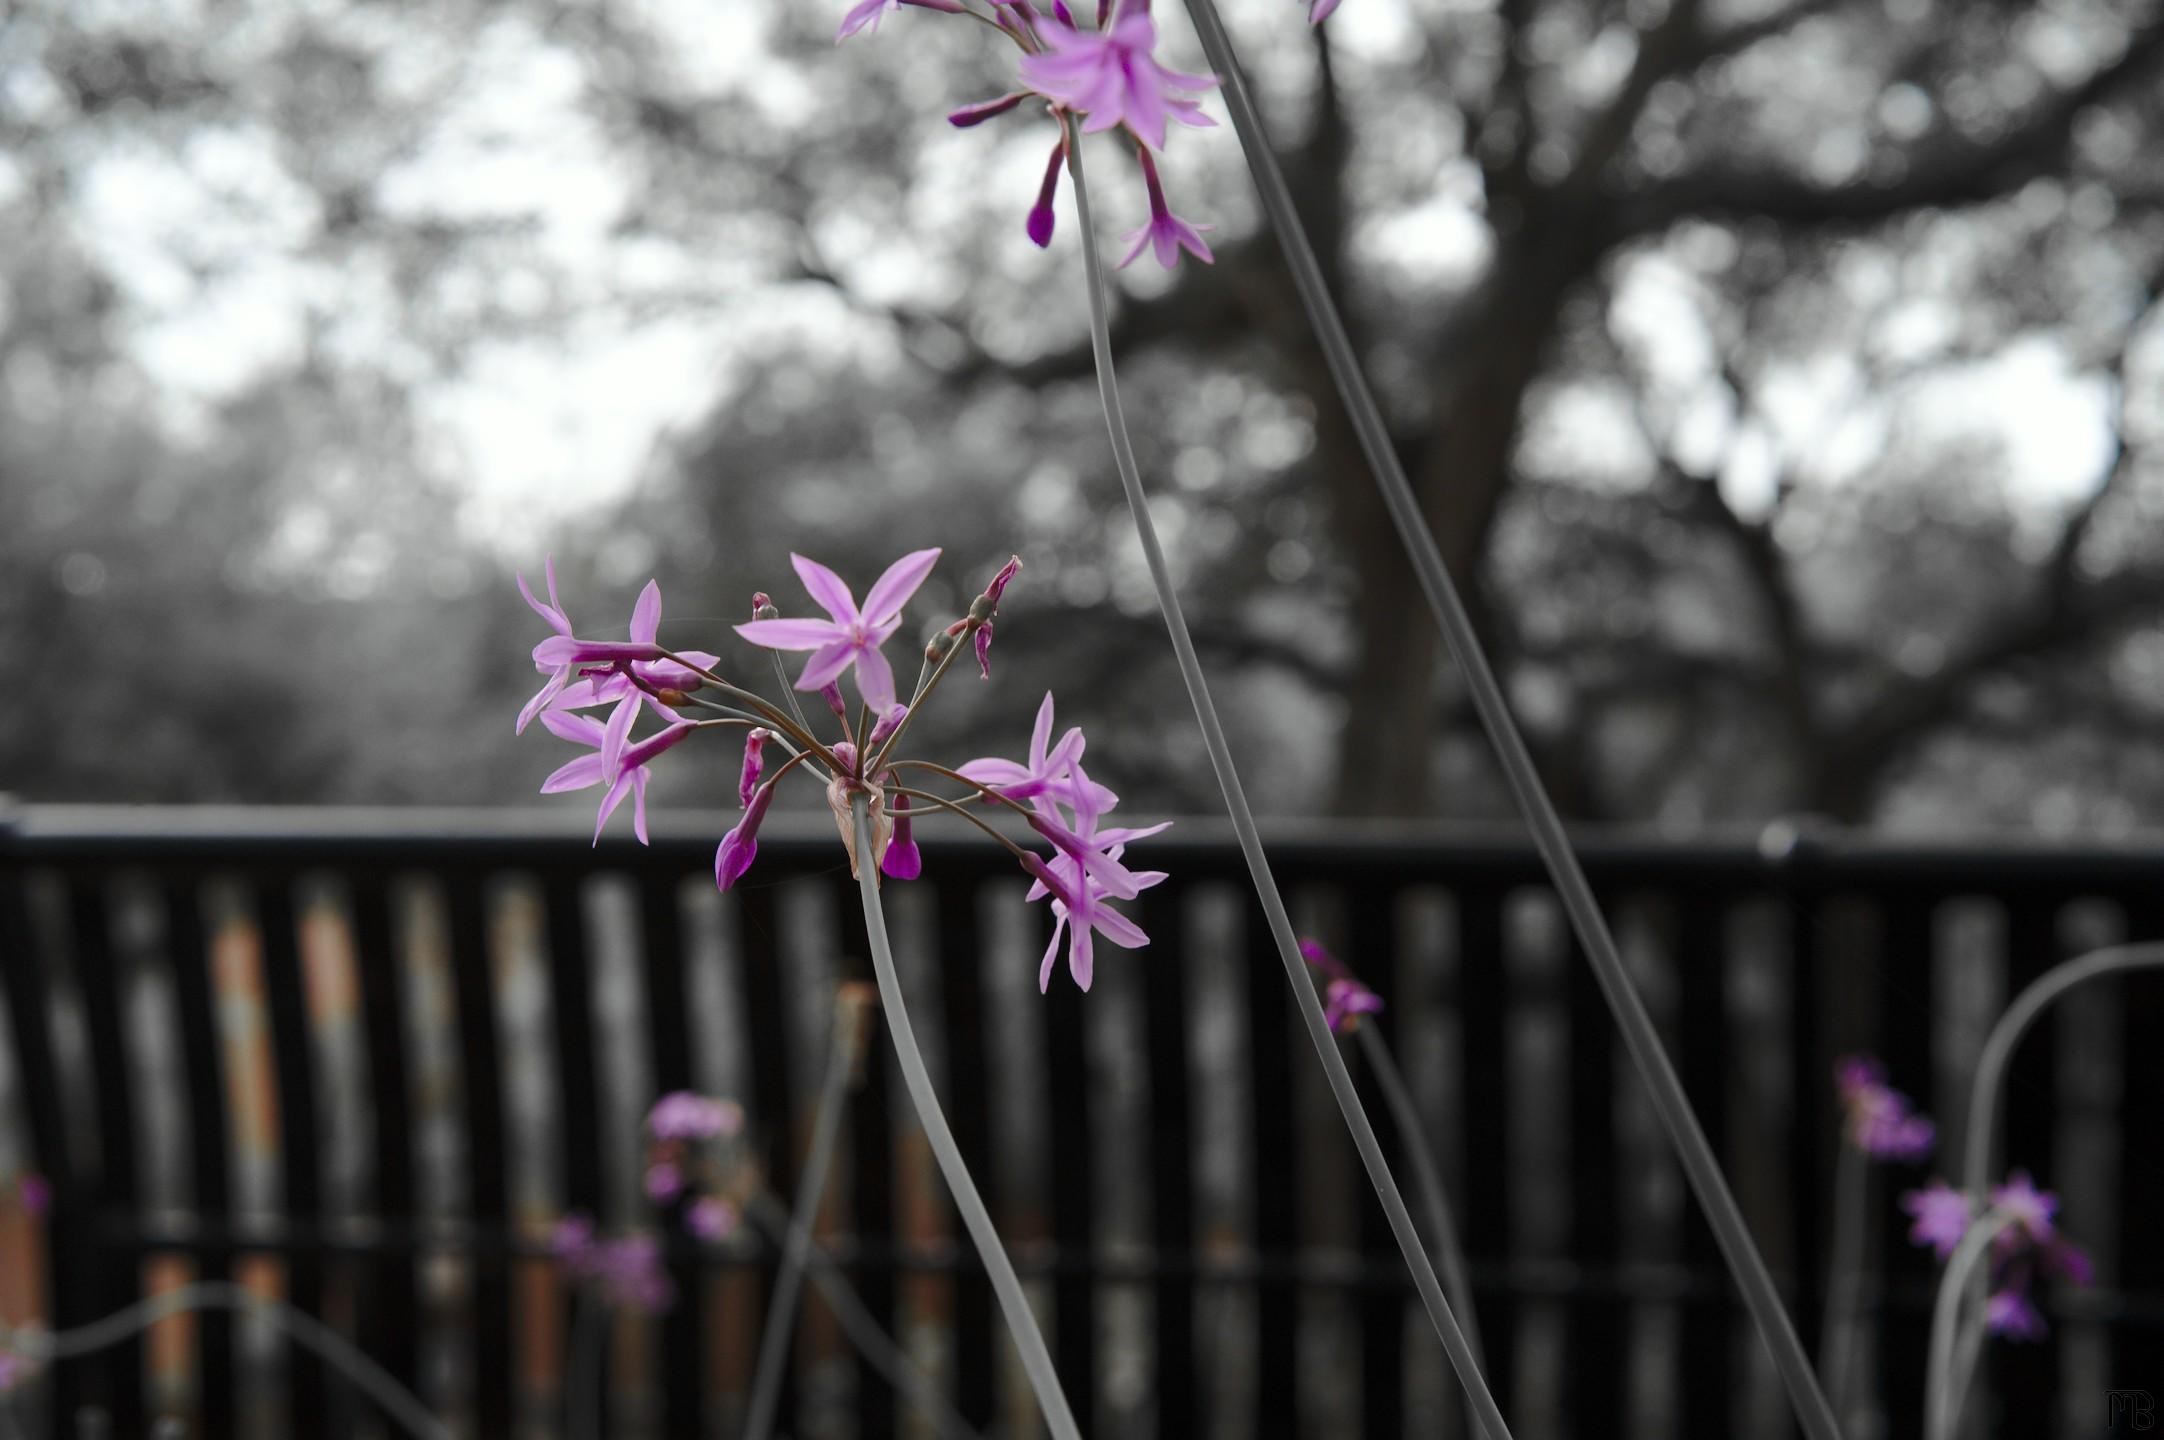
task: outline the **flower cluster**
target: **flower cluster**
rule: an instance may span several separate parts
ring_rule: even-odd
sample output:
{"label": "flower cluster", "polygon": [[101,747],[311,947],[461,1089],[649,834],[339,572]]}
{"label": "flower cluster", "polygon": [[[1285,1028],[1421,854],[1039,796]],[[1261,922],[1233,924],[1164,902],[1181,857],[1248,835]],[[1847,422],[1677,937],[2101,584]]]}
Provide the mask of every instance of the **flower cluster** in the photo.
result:
{"label": "flower cluster", "polygon": [[650,1234],[634,1233],[611,1239],[600,1238],[591,1217],[574,1213],[561,1218],[552,1237],[552,1251],[567,1275],[591,1288],[609,1304],[653,1314],[669,1309],[675,1299],[674,1285],[662,1267],[659,1241]]}
{"label": "flower cluster", "polygon": [[[835,571],[803,556],[791,556],[797,576],[826,618],[785,618],[764,591],[753,596],[752,619],[733,628],[742,639],[769,651],[808,653],[792,688],[818,696],[838,726],[839,738],[819,737],[792,695],[785,709],[722,677],[717,655],[665,648],[657,640],[662,598],[650,581],[633,612],[630,641],[581,639],[564,613],[550,564],[546,605],[520,580],[522,594],[553,631],[532,653],[547,681],[520,715],[520,729],[537,716],[552,733],[591,749],[549,775],[543,793],[603,787],[595,838],[626,793],[634,797],[635,833],[645,843],[648,765],[671,748],[703,730],[733,728],[745,731],[738,792],[742,815],[717,846],[714,878],[724,892],[740,882],[756,860],[759,831],[782,781],[794,771],[825,776],[825,794],[855,872],[867,861],[889,879],[912,880],[922,872],[912,824],[925,807],[971,820],[1009,849],[1033,883],[1028,898],[1049,900],[1055,926],[1039,979],[1044,988],[1064,939],[1071,973],[1082,989],[1091,986],[1096,936],[1125,949],[1149,943],[1139,925],[1113,907],[1166,878],[1124,864],[1125,847],[1166,827],[1109,827],[1102,822],[1120,798],[1082,769],[1083,738],[1076,728],[1052,744],[1053,699],[1045,695],[1026,764],[986,756],[956,769],[894,754],[915,715],[959,656],[971,653],[987,679],[997,609],[1021,562],[1011,558],[959,618],[933,633],[906,701],[883,648],[941,555],[936,548],[903,555],[875,580],[861,601]],[[971,800],[1005,807],[1052,847],[1049,857],[1034,854],[972,814]],[[962,795],[944,795],[902,783],[910,770],[969,787]],[[874,854],[859,856],[852,806],[867,807]],[[642,708],[662,725],[643,739],[632,733]],[[840,684],[851,677],[861,703],[854,723]],[[578,712],[604,704],[614,706],[605,724]],[[770,747],[786,757],[768,771]]]}
{"label": "flower cluster", "polygon": [[1356,1031],[1360,1015],[1379,1013],[1384,1007],[1383,999],[1361,981],[1321,943],[1312,939],[1302,939],[1299,946],[1302,956],[1313,969],[1325,979],[1325,1018],[1334,1034],[1348,1035]]}
{"label": "flower cluster", "polygon": [[[973,17],[999,30],[1020,49],[1019,89],[954,110],[947,119],[957,127],[975,126],[1033,100],[1041,103],[1062,130],[1048,161],[1036,200],[1026,217],[1025,231],[1040,248],[1049,244],[1054,228],[1053,200],[1067,148],[1066,115],[1077,117],[1083,134],[1119,130],[1127,137],[1143,174],[1150,211],[1149,223],[1123,237],[1130,245],[1123,267],[1148,249],[1165,269],[1174,268],[1183,249],[1205,263],[1214,259],[1201,233],[1214,227],[1190,223],[1169,209],[1154,156],[1165,147],[1170,122],[1201,129],[1215,124],[1194,98],[1218,84],[1215,77],[1173,70],[1156,59],[1158,33],[1147,0],[1100,0],[1095,25],[1078,22],[1065,0],[1051,0],[1050,13],[1040,12],[1034,0],[986,0],[987,10],[977,10],[963,0],[906,0],[922,9]],[[838,40],[871,29],[905,0],[860,0],[842,19]],[[1314,0],[1312,19],[1319,21],[1337,0]]]}
{"label": "flower cluster", "polygon": [[2015,1170],[2005,1184],[1991,1188],[1988,1207],[1980,1218],[1969,1195],[1940,1181],[1902,1195],[1900,1204],[1912,1218],[1911,1242],[1931,1248],[1942,1263],[1954,1253],[1972,1224],[1985,1217],[2000,1217],[2008,1223],[1991,1240],[1989,1293],[1985,1315],[1988,1331],[2014,1341],[2041,1338],[2048,1328],[2029,1291],[2036,1278],[2063,1278],[2082,1287],[2093,1282],[2093,1269],[2087,1255],[2058,1232],[2054,1223],[2059,1201],[2055,1193],[2037,1190],[2026,1171]]}
{"label": "flower cluster", "polygon": [[1836,1064],[1837,1091],[1844,1111],[1844,1136],[1864,1154],[1880,1160],[1918,1161],[1929,1153],[1935,1141],[1935,1127],[1929,1118],[1915,1111],[1909,1097],[1887,1085],[1883,1064],[1868,1055],[1851,1055]]}
{"label": "flower cluster", "polygon": [[758,1183],[756,1171],[735,1143],[744,1131],[744,1109],[734,1101],[679,1091],[661,1097],[647,1114],[644,1186],[648,1198],[658,1205],[680,1206],[685,1229],[702,1241],[717,1242],[728,1238],[737,1228],[746,1198]]}

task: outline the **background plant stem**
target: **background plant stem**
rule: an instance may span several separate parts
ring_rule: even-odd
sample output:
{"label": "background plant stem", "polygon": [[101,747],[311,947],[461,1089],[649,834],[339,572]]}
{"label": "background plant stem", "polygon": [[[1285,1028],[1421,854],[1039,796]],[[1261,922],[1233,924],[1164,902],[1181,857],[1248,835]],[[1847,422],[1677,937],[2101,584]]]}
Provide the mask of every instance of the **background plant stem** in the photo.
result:
{"label": "background plant stem", "polygon": [[1855,1347],[1853,1328],[1858,1289],[1862,1282],[1865,1211],[1869,1186],[1869,1164],[1862,1150],[1843,1136],[1838,1149],[1834,1183],[1833,1234],[1817,1363],[1830,1402],[1839,1418],[1846,1398],[1849,1370]]}
{"label": "background plant stem", "polygon": [[1267,860],[1189,633],[1141,484],[1119,397],[1109,343],[1109,303],[1088,200],[1078,126],[1071,115],[1063,118],[1089,297],[1090,331],[1099,389],[1119,474],[1180,669],[1236,835],[1313,1046],[1436,1331],[1470,1398],[1488,1440],[1507,1440],[1510,1433],[1441,1288],[1325,1018]]}
{"label": "background plant stem", "polygon": [[1213,0],[1185,0],[1206,53],[1217,73],[1247,160],[1295,283],[1374,477],[1439,628],[1465,677],[1472,700],[1632,1057],[1803,1425],[1810,1440],[1838,1440],[1839,1428],[1784,1306],[1646,1012],[1630,982],[1597,902],[1577,862],[1424,520],[1303,230]]}

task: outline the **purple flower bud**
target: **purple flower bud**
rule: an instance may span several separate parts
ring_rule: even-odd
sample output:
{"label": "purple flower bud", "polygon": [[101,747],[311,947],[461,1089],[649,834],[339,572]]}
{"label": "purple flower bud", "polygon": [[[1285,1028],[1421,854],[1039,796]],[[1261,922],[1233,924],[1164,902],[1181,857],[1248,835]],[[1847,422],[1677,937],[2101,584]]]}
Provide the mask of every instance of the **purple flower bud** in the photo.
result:
{"label": "purple flower bud", "polygon": [[1063,0],[1053,0],[1053,8],[1056,18],[1070,30],[1077,28],[1076,23],[1071,12]]}
{"label": "purple flower bud", "polygon": [[1022,566],[1019,556],[1011,556],[1009,561],[1002,566],[983,593],[990,601],[994,609],[1002,598],[1005,588]]}
{"label": "purple flower bud", "polygon": [[885,740],[891,736],[909,714],[909,706],[897,702],[878,719],[865,743],[864,750],[866,754],[876,754]]}
{"label": "purple flower bud", "polygon": [[686,1213],[685,1222],[691,1233],[701,1239],[712,1242],[725,1239],[736,1227],[738,1219],[735,1208],[722,1198],[709,1196],[697,1200]]}
{"label": "purple flower bud", "polygon": [[892,810],[894,825],[891,842],[881,861],[881,872],[888,877],[903,880],[917,879],[922,869],[921,855],[913,840],[909,796],[897,793],[893,798]]}
{"label": "purple flower bud", "polygon": [[617,771],[619,775],[642,768],[650,761],[688,737],[697,727],[693,722],[679,721],[641,742],[623,750],[619,757]]}
{"label": "purple flower bud", "polygon": [[848,716],[846,702],[837,683],[828,683],[819,692],[835,716],[846,723]]}
{"label": "purple flower bud", "polygon": [[715,875],[718,888],[725,893],[745,874],[757,855],[756,832],[772,800],[775,784],[770,780],[755,791],[740,822],[726,834],[716,851]]}
{"label": "purple flower bud", "polygon": [[947,117],[951,125],[960,128],[968,128],[1013,110],[1030,94],[1026,91],[1015,91],[994,99],[963,106],[951,112]]}
{"label": "purple flower bud", "polygon": [[779,612],[768,593],[760,591],[754,593],[752,600],[754,620],[765,620],[779,618]]}
{"label": "purple flower bud", "polygon": [[858,767],[858,749],[848,741],[840,741],[829,747],[837,763],[847,775],[854,775]]}
{"label": "purple flower bud", "polygon": [[763,728],[754,728],[747,734],[739,786],[740,807],[749,808],[763,768],[763,747],[767,739],[771,738],[771,733]]}
{"label": "purple flower bud", "polygon": [[1054,201],[1060,169],[1065,156],[1063,140],[1053,148],[1035,203],[1027,215],[1026,230],[1029,237],[1040,249],[1048,247],[1053,235],[1055,222]]}

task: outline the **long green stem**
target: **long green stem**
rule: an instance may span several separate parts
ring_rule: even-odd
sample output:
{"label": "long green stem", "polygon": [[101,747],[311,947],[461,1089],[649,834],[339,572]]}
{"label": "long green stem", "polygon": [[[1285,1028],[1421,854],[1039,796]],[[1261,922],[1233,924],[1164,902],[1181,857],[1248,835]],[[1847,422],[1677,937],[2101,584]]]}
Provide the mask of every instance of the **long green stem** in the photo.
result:
{"label": "long green stem", "polygon": [[[1080,1434],[1029,1302],[945,1118],[906,1011],[883,917],[875,864],[865,863],[859,869],[860,898],[882,1004],[905,1084],[965,1226],[984,1263],[1033,1390],[1055,1440],[1080,1440]],[[874,852],[867,800],[860,791],[851,800],[858,854],[870,857]]]}
{"label": "long green stem", "polygon": [[2012,1217],[1992,1210],[1970,1226],[1950,1258],[1936,1292],[1927,1361],[1925,1440],[1949,1440],[1960,1397],[1954,1391],[1954,1356],[1956,1324],[1968,1278],[1978,1270],[1991,1242],[2012,1223]]}
{"label": "long green stem", "polygon": [[[1475,1363],[1485,1370],[1485,1362],[1468,1268],[1439,1167],[1423,1122],[1390,1049],[1375,1025],[1362,1023],[1356,1032],[1363,1054],[1390,1109],[1424,1203],[1443,1285],[1455,1308]],[[1479,1419],[1468,1398],[1467,1409],[1477,1431]]]}
{"label": "long green stem", "polygon": [[1446,1299],[1325,1018],[1270,868],[1188,630],[1141,483],[1118,392],[1109,341],[1109,304],[1088,200],[1078,126],[1071,115],[1063,117],[1089,296],[1090,332],[1099,388],[1119,475],[1188,694],[1236,835],[1313,1046],[1438,1336],[1475,1406],[1488,1440],[1506,1440],[1510,1433]]}
{"label": "long green stem", "polygon": [[843,1000],[837,1000],[827,1068],[816,1110],[812,1137],[779,1270],[764,1325],[744,1434],[747,1440],[767,1440],[773,1424],[795,1329],[795,1314],[818,1207],[822,1201],[837,1142],[844,1104],[864,1022],[862,1006]]}
{"label": "long green stem", "polygon": [[1633,989],[1601,910],[1577,862],[1414,496],[1300,222],[1213,0],[1185,0],[1206,53],[1219,77],[1250,170],[1374,477],[1439,628],[1465,677],[1470,695],[1570,920],[1711,1228],[1810,1440],[1838,1440],[1839,1429],[1785,1308],[1639,997]]}
{"label": "long green stem", "polygon": [[1844,1136],[1839,1148],[1834,1181],[1834,1226],[1817,1365],[1837,1418],[1842,1414],[1855,1347],[1854,1322],[1858,1289],[1862,1282],[1866,1208],[1869,1185],[1868,1156]]}
{"label": "long green stem", "polygon": [[417,1440],[452,1440],[451,1431],[428,1411],[423,1403],[370,1357],[323,1322],[285,1302],[257,1295],[232,1282],[197,1282],[143,1300],[103,1318],[70,1330],[56,1332],[12,1331],[0,1336],[0,1350],[45,1362],[77,1358],[107,1348],[174,1315],[205,1309],[230,1310],[264,1319],[335,1368]]}
{"label": "long green stem", "polygon": [[808,1275],[844,1331],[863,1356],[897,1392],[909,1398],[944,1440],[982,1440],[981,1436],[948,1404],[936,1383],[915,1366],[875,1318],[827,1252],[773,1197],[763,1192],[752,1195],[746,1209],[754,1224],[782,1243],[802,1232],[806,1237]]}

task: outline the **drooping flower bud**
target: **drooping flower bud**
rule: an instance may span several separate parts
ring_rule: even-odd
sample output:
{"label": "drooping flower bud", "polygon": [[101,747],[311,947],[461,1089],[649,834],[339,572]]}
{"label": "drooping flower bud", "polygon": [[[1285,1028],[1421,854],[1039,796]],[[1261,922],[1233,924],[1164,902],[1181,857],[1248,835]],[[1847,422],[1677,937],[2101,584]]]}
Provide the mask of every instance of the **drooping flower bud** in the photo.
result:
{"label": "drooping flower bud", "polygon": [[755,727],[747,734],[739,786],[740,806],[748,809],[763,769],[763,746],[773,733],[761,727]]}
{"label": "drooping flower bud", "polygon": [[1054,146],[1035,203],[1027,215],[1026,230],[1029,237],[1040,249],[1048,247],[1054,232],[1055,219],[1054,200],[1060,168],[1065,156],[1063,141]]}
{"label": "drooping flower bud", "polygon": [[968,128],[1011,111],[1030,95],[1028,91],[1014,91],[991,100],[978,102],[958,108],[948,114],[949,123],[957,128]]}
{"label": "drooping flower bud", "polygon": [[724,837],[717,850],[715,872],[717,887],[725,893],[747,872],[757,853],[757,830],[771,804],[776,782],[768,781],[754,792],[742,818]]}
{"label": "drooping flower bud", "polygon": [[881,872],[888,877],[900,880],[913,880],[922,873],[922,856],[913,840],[909,796],[898,794],[894,797],[892,841],[881,861]]}
{"label": "drooping flower bud", "polygon": [[617,774],[621,775],[641,768],[667,750],[684,740],[698,728],[692,721],[677,721],[644,740],[621,751],[617,761]]}
{"label": "drooping flower bud", "polygon": [[837,683],[830,683],[821,688],[819,693],[835,716],[846,723],[848,718],[847,704]]}
{"label": "drooping flower bud", "polygon": [[909,705],[897,702],[878,719],[864,745],[864,754],[876,755],[884,741],[892,735],[909,713]]}

